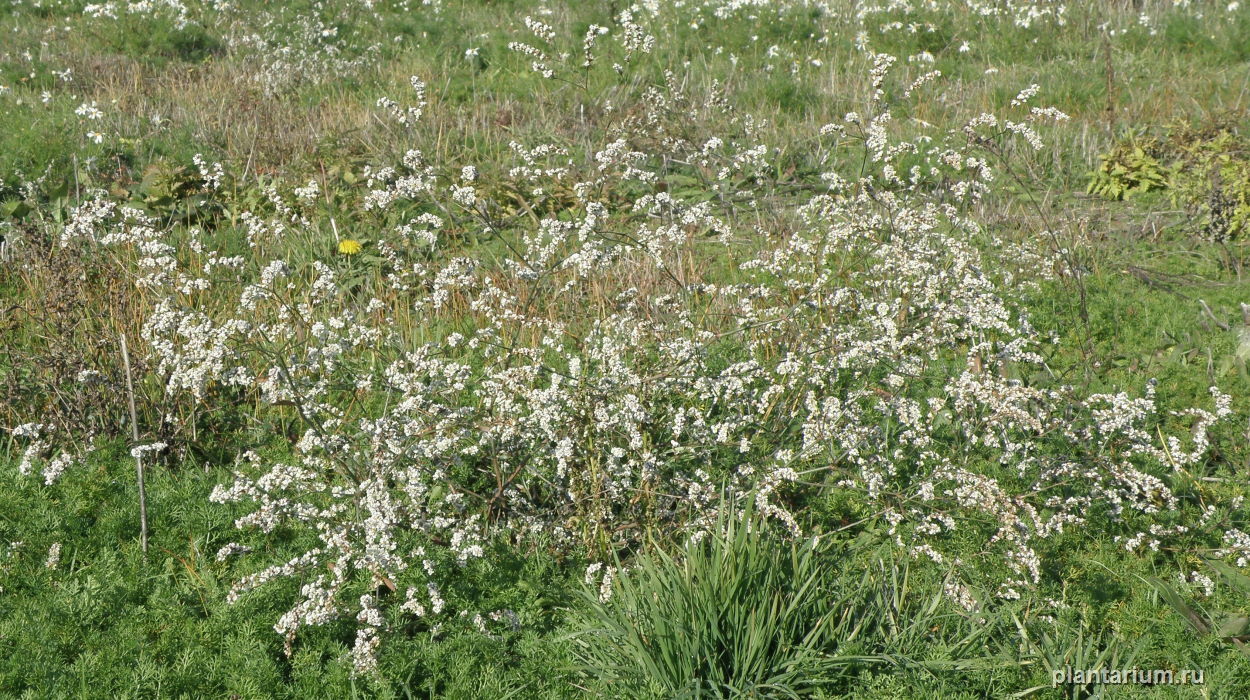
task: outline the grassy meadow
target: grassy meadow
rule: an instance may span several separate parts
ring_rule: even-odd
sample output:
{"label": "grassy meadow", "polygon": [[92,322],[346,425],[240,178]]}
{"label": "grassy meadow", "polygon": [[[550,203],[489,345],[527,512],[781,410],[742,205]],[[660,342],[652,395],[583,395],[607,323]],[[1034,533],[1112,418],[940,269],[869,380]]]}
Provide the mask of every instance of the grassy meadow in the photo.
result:
{"label": "grassy meadow", "polygon": [[[0,4],[0,695],[7,697],[453,697],[1243,698],[1250,693],[1250,4],[1195,0],[674,0],[547,2],[536,0],[10,0]],[[1201,682],[1084,682],[1070,670],[1202,670]]]}

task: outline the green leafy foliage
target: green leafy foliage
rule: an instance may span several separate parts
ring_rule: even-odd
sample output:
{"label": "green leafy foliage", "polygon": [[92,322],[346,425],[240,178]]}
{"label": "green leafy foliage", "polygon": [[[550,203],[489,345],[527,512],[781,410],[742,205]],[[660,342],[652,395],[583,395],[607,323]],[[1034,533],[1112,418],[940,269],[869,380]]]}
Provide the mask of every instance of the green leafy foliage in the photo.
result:
{"label": "green leafy foliage", "polygon": [[1174,203],[1184,207],[1201,219],[1202,230],[1209,239],[1219,242],[1241,238],[1250,224],[1250,143],[1231,121],[1196,130],[1184,125],[1174,129],[1171,140],[1176,155],[1171,195]]}
{"label": "green leafy foliage", "polygon": [[[415,631],[382,657],[382,677],[353,677],[344,656],[351,637],[342,626],[319,629],[289,660],[268,621],[280,612],[280,595],[254,596],[230,605],[223,600],[236,564],[216,560],[213,554],[229,533],[232,514],[215,509],[206,501],[217,476],[190,462],[175,470],[151,469],[148,484],[152,508],[152,540],[146,557],[129,533],[135,525],[134,467],[119,444],[108,444],[79,472],[67,476],[54,498],[7,465],[0,478],[7,508],[0,515],[0,696],[9,697],[139,698],[476,697],[569,697],[574,693],[560,667],[570,665],[567,646],[552,641],[569,584],[545,553],[529,553],[477,574],[482,599],[516,608],[526,627],[489,638],[471,629],[446,629],[438,635]],[[60,544],[60,560],[49,567],[49,548]]]}
{"label": "green leafy foliage", "polygon": [[1198,126],[1180,122],[1168,128],[1163,138],[1132,135],[1099,156],[1099,166],[1088,176],[1087,193],[1115,201],[1154,191],[1166,190],[1173,205],[1184,208],[1209,240],[1223,242],[1241,238],[1250,224],[1250,142],[1240,131],[1241,115],[1225,115]]}
{"label": "green leafy foliage", "polygon": [[1116,202],[1138,194],[1168,188],[1168,171],[1153,154],[1159,149],[1156,141],[1132,139],[1116,145],[1112,150],[1099,156],[1100,163],[1097,169],[1090,174],[1087,192]]}
{"label": "green leafy foliage", "polygon": [[[1205,610],[1188,600],[1169,583],[1156,577],[1151,577],[1147,580],[1167,605],[1199,636],[1208,636],[1234,646],[1250,658],[1250,611],[1245,607],[1235,610]],[[1206,564],[1219,580],[1238,594],[1241,601],[1250,603],[1250,578],[1225,562],[1218,560],[1208,560]]]}

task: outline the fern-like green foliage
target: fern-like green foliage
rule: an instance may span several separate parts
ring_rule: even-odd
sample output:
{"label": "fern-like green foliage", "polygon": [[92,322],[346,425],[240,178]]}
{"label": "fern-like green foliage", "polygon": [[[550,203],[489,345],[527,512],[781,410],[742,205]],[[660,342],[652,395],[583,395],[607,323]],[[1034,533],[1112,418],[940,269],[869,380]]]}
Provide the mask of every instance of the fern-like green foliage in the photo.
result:
{"label": "fern-like green foliage", "polygon": [[[1243,654],[1250,655],[1250,617],[1245,609],[1237,610],[1205,610],[1185,600],[1172,585],[1158,578],[1152,577],[1146,580],[1159,594],[1162,599],[1201,637],[1208,637],[1232,644]],[[1250,594],[1250,578],[1226,562],[1208,559],[1207,563],[1216,575],[1218,580],[1233,590],[1243,594]]]}

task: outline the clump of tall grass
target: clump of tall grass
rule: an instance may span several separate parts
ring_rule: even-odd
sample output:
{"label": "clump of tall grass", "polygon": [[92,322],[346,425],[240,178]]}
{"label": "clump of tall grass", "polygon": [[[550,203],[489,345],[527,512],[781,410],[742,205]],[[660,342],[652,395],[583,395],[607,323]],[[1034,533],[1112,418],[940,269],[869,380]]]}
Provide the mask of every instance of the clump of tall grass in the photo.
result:
{"label": "clump of tall grass", "polygon": [[669,697],[716,695],[797,694],[835,681],[845,673],[847,663],[829,653],[859,630],[852,600],[860,594],[851,586],[842,587],[832,574],[838,561],[816,537],[795,543],[768,532],[768,525],[748,508],[739,515],[723,510],[712,533],[671,554],[661,549],[638,558],[601,588],[585,591],[590,613],[587,630],[580,639],[582,657],[591,674]]}
{"label": "clump of tall grass", "polygon": [[[676,697],[795,697],[822,691],[831,693],[865,671],[1013,667],[1020,662],[997,646],[1001,626],[987,624],[987,618],[953,614],[942,593],[913,586],[906,561],[866,566],[865,546],[828,537],[792,538],[763,519],[748,498],[746,507],[723,509],[711,530],[672,553],[660,547],[598,575],[599,570],[589,573],[583,594],[584,612],[581,629],[575,636],[584,673],[615,683],[637,696]],[[928,658],[925,651],[940,638],[946,658]]]}

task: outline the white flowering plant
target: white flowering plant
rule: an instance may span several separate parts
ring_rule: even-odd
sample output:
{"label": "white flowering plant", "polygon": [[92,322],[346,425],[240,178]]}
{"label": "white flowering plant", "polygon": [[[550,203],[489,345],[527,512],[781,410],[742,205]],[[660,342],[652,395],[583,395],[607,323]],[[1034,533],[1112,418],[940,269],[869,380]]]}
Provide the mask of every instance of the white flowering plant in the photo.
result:
{"label": "white flowering plant", "polygon": [[[283,603],[268,621],[291,659],[314,628],[345,630],[353,671],[376,678],[388,641],[467,630],[493,639],[533,620],[474,592],[474,584],[515,551],[555,551],[605,606],[636,555],[723,535],[726,514],[745,511],[798,544],[820,536],[862,536],[930,578],[936,602],[970,628],[1044,608],[1066,581],[1054,564],[1091,530],[1125,557],[1183,559],[1186,585],[1207,587],[1189,553],[1199,552],[1243,568],[1250,560],[1244,501],[1211,465],[1239,405],[1213,378],[1192,406],[1146,376],[1079,382],[1029,304],[1048,286],[1083,290],[1084,260],[1058,242],[1058,223],[1009,240],[995,209],[1023,187],[1072,119],[1046,102],[1045,80],[1021,80],[984,112],[955,109],[946,90],[968,77],[950,67],[983,42],[938,42],[926,11],[900,6],[810,11],[844,32],[857,73],[822,124],[783,124],[784,113],[735,103],[738,62],[750,54],[762,72],[791,65],[791,78],[829,69],[825,61],[748,33],[717,78],[671,58],[668,37],[787,21],[799,8],[716,1],[695,8],[642,1],[582,27],[536,8],[505,31],[509,51],[478,62],[481,36],[458,36],[454,70],[513,71],[533,110],[564,126],[546,131],[495,114],[474,128],[487,145],[475,150],[451,137],[468,90],[430,71],[359,103],[345,119],[379,140],[342,163],[272,176],[203,148],[168,170],[161,187],[88,187],[22,239],[20,269],[37,271],[45,254],[96,266],[126,296],[125,312],[83,327],[103,355],[129,340],[136,363],[69,361],[50,387],[74,381],[82,393],[58,399],[87,418],[57,421],[7,406],[9,448],[21,477],[55,488],[84,470],[94,432],[127,436],[125,456],[158,471],[198,457],[214,484],[207,502],[233,529],[204,535],[205,559],[227,586],[218,597],[234,605],[269,592]],[[385,11],[368,2],[244,13],[218,3],[94,4],[86,14],[105,22],[127,13],[168,12],[222,33],[229,51],[254,67],[242,83],[273,105],[337,72],[363,76],[390,50],[345,20]],[[1022,34],[1069,22],[1065,3],[961,3],[956,11],[999,21]],[[87,123],[111,119],[112,107],[85,96],[70,108]],[[59,543],[42,555],[48,577],[66,569]],[[894,42],[911,47],[897,55],[873,49]],[[441,16],[441,3],[426,4],[423,19]],[[1021,634],[1045,621],[1029,615]],[[811,49],[831,40],[812,31]]]}

